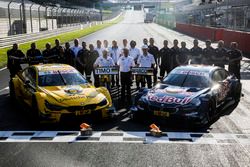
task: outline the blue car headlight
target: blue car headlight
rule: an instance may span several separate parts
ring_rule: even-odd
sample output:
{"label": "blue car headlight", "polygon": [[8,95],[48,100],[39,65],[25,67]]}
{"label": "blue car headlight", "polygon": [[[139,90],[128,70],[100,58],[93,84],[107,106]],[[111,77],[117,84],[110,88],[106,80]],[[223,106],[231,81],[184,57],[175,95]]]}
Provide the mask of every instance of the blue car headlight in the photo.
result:
{"label": "blue car headlight", "polygon": [[197,111],[193,111],[195,112],[185,113],[185,116],[194,117],[196,117],[199,113]]}
{"label": "blue car headlight", "polygon": [[191,103],[193,105],[196,107],[200,106],[201,104],[201,100],[197,98],[196,98],[192,100]]}
{"label": "blue car headlight", "polygon": [[139,100],[136,106],[139,110],[145,110],[146,106],[146,104],[141,100]]}

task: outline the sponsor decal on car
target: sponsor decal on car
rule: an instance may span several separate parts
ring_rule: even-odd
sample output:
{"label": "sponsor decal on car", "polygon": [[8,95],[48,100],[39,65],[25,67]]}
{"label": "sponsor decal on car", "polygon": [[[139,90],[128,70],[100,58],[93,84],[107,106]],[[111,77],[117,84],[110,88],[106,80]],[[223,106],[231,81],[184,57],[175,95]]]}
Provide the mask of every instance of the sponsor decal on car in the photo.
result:
{"label": "sponsor decal on car", "polygon": [[148,98],[149,101],[154,102],[162,103],[167,104],[179,104],[183,105],[187,104],[192,101],[192,98],[190,97],[186,97],[182,99],[183,98],[179,98],[168,96],[159,97],[154,95],[149,95]]}
{"label": "sponsor decal on car", "polygon": [[61,102],[62,102],[70,100],[82,99],[86,99],[88,97],[85,95],[79,95],[75,96],[71,96],[67,98],[61,99],[58,100]]}
{"label": "sponsor decal on car", "polygon": [[66,88],[64,91],[68,94],[72,94],[73,95],[78,94],[82,92],[82,90],[78,88]]}
{"label": "sponsor decal on car", "polygon": [[41,71],[39,72],[39,76],[46,75],[60,74],[58,73],[62,74],[77,73],[78,73],[77,70],[73,69],[66,69],[62,70],[51,70],[45,71],[47,70]]}
{"label": "sponsor decal on car", "polygon": [[184,89],[176,88],[166,88],[164,89],[166,93],[177,93],[183,95],[191,96],[195,93],[191,92],[188,92]]}
{"label": "sponsor decal on car", "polygon": [[201,76],[208,76],[209,74],[205,72],[200,71],[196,71],[184,70],[179,70],[172,73],[177,74],[182,74],[186,75]]}

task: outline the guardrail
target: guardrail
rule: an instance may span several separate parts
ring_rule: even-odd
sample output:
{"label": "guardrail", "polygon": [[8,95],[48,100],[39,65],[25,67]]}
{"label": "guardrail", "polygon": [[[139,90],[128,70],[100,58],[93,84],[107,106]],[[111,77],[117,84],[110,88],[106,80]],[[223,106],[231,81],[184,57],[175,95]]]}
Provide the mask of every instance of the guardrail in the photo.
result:
{"label": "guardrail", "polygon": [[23,34],[10,36],[6,37],[0,38],[0,49],[2,48],[9,47],[13,45],[13,43],[17,43],[19,44],[34,41],[43,38],[51,37],[56,36],[60,34],[69,32],[80,29],[88,27],[94,25],[96,25],[115,20],[115,19],[119,18],[122,14],[121,12],[119,15],[109,20],[106,20],[102,22],[100,21],[96,21],[85,24],[81,24],[76,26],[67,27],[59,28],[56,29],[39,32],[27,34]]}
{"label": "guardrail", "polygon": [[0,48],[8,47],[12,45],[14,43],[23,43],[33,41],[39,39],[48,37],[52,37],[60,34],[65,33],[76,30],[82,28],[88,27],[91,24],[83,24],[85,25],[80,25],[72,27],[68,27],[60,28],[52,30],[44,31],[36,33],[24,34],[12,36],[10,37],[0,38]]}

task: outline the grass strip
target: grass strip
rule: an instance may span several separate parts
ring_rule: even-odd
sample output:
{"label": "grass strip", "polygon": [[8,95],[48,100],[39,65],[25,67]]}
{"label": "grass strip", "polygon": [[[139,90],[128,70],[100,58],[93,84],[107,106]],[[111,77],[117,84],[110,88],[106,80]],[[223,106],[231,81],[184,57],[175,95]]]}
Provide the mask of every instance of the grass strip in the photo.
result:
{"label": "grass strip", "polygon": [[[91,34],[108,27],[118,23],[123,20],[123,16],[121,16],[115,20],[107,22],[105,22],[102,24],[96,25],[82,29],[83,30],[76,30],[74,31],[61,34],[49,38],[45,38],[38,40],[35,41],[37,46],[37,48],[41,50],[41,51],[45,49],[45,44],[48,42],[50,42],[53,48],[55,39],[59,39],[62,44],[73,40],[76,38],[80,38],[85,36]],[[5,48],[1,48],[0,51],[0,68],[6,66],[7,62],[7,51],[13,47],[7,47]],[[33,41],[31,42],[23,43],[24,44],[19,44],[19,49],[21,49],[25,55],[31,44]]]}

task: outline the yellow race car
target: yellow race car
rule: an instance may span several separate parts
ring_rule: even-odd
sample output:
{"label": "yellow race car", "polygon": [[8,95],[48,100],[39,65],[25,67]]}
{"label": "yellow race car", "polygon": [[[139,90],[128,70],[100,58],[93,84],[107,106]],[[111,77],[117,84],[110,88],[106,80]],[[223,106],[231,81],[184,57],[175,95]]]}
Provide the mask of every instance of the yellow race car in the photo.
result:
{"label": "yellow race car", "polygon": [[104,87],[96,88],[87,82],[85,78],[74,68],[68,65],[62,64],[46,64],[42,65],[36,65],[30,66],[18,73],[15,77],[11,79],[9,87],[10,87],[10,95],[13,100],[17,100],[18,102],[22,102],[32,109],[32,115],[35,115],[39,122],[59,122],[63,116],[81,116],[86,115],[93,116],[94,120],[96,117],[103,118],[109,118],[115,116],[115,109],[112,104],[112,100],[109,91]]}

